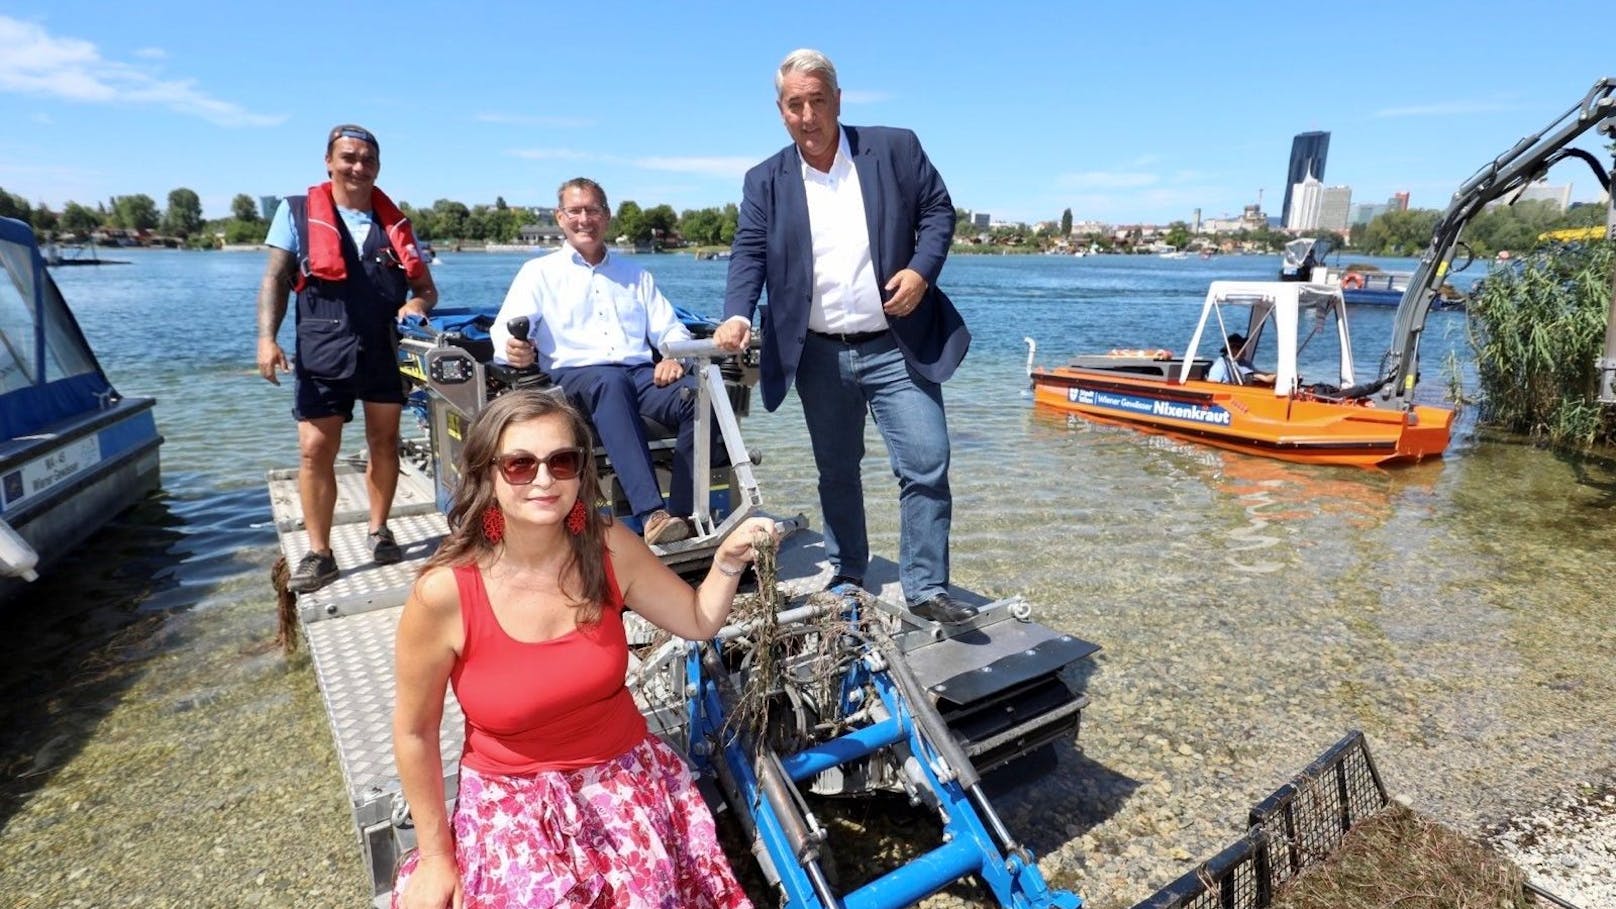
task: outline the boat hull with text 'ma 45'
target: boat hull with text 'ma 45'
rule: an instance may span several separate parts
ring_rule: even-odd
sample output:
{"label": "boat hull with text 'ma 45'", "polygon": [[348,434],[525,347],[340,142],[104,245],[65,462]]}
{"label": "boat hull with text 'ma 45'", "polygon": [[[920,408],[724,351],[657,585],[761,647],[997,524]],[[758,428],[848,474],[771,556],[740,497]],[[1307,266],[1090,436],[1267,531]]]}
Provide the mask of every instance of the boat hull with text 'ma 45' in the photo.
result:
{"label": "boat hull with text 'ma 45'", "polygon": [[[1199,323],[1182,358],[1163,350],[1116,350],[1104,355],[1080,356],[1060,367],[1029,367],[1036,404],[1100,422],[1166,434],[1235,451],[1300,463],[1373,466],[1413,463],[1442,455],[1449,441],[1454,412],[1437,406],[1377,407],[1371,397],[1381,383],[1355,384],[1345,306],[1338,287],[1288,282],[1217,282],[1212,283]],[[1305,366],[1324,380],[1305,383],[1299,372]],[[1241,339],[1240,350],[1227,351],[1227,338]]]}

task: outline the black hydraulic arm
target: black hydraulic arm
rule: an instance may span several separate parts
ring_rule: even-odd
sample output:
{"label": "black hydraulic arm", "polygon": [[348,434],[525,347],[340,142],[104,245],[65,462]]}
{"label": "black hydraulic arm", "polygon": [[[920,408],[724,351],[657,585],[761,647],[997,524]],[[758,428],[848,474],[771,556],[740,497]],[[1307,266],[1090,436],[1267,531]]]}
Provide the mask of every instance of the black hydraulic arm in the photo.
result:
{"label": "black hydraulic arm", "polygon": [[[1437,222],[1430,242],[1400,302],[1383,374],[1386,384],[1383,398],[1399,398],[1403,407],[1412,407],[1412,394],[1418,372],[1418,347],[1426,319],[1451,262],[1462,231],[1487,203],[1508,197],[1510,201],[1557,162],[1571,156],[1587,162],[1601,184],[1610,189],[1610,176],[1591,154],[1568,145],[1589,130],[1616,119],[1616,79],[1604,78],[1595,83],[1584,99],[1541,130],[1522,139],[1463,183]],[[1605,362],[1616,364],[1616,317],[1608,322]],[[1607,215],[1607,230],[1616,232],[1616,201]],[[1605,367],[1601,396],[1610,385],[1613,366]]]}

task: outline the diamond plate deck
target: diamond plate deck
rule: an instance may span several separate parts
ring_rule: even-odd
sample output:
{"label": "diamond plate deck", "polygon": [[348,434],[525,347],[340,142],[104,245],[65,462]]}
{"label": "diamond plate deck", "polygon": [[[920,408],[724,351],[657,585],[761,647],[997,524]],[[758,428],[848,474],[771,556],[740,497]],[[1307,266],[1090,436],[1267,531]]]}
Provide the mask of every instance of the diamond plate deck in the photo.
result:
{"label": "diamond plate deck", "polygon": [[[393,657],[394,638],[403,603],[421,567],[447,531],[445,519],[436,509],[430,480],[408,468],[403,470],[388,525],[404,553],[403,562],[382,567],[373,563],[365,542],[369,524],[364,471],[350,462],[337,465],[338,497],[330,542],[342,574],[321,590],[298,596],[298,610],[356,820],[361,830],[387,821],[399,784],[392,754],[392,716],[395,691]],[[281,551],[292,566],[308,551],[295,470],[276,470],[269,473],[269,493]],[[463,741],[464,718],[452,693],[447,694],[440,732],[446,796],[452,800],[457,788],[459,756]]]}
{"label": "diamond plate deck", "polygon": [[[401,606],[425,559],[431,555],[448,529],[444,518],[436,509],[429,480],[410,469],[403,470],[388,525],[405,555],[402,562],[389,566],[374,565],[366,543],[369,524],[364,472],[349,463],[337,465],[338,500],[329,542],[342,574],[327,586],[298,598],[299,616],[306,625],[343,615]],[[308,550],[308,536],[303,524],[295,470],[277,470],[269,473],[269,492],[281,550],[289,565],[295,566]]]}
{"label": "diamond plate deck", "polygon": [[[392,750],[392,715],[395,688],[393,658],[394,636],[402,608],[391,608],[305,625],[305,630],[319,685],[337,745],[339,759],[356,813],[399,790]],[[452,799],[463,738],[464,717],[452,694],[447,697],[440,732],[441,750],[445,768],[446,796]]]}
{"label": "diamond plate deck", "polygon": [[[402,605],[424,562],[436,548],[447,531],[446,521],[440,514],[431,514],[389,519],[389,525],[406,559],[396,564],[384,566],[373,563],[366,544],[368,521],[335,525],[331,533],[331,547],[341,571],[337,579],[319,590],[298,596],[299,617],[306,623]],[[308,538],[305,530],[282,532],[279,544],[289,563],[294,565],[308,549]]]}
{"label": "diamond plate deck", "polygon": [[[333,525],[368,521],[368,498],[363,467],[348,460],[336,464],[338,492]],[[278,530],[301,529],[304,525],[295,469],[278,469],[268,473],[272,513]],[[401,470],[390,514],[396,517],[437,512],[432,480],[406,464]]]}

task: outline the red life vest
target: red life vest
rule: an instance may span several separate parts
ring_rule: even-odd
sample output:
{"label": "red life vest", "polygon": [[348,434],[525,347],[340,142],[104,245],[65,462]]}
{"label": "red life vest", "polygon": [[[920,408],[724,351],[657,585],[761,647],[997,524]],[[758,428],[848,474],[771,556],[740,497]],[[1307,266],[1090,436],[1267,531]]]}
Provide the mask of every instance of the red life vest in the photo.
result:
{"label": "red life vest", "polygon": [[[309,188],[307,198],[307,247],[304,251],[305,267],[300,269],[294,290],[301,291],[309,275],[328,281],[341,281],[347,278],[347,268],[341,247],[341,234],[336,225],[337,214],[331,183],[327,182]],[[383,191],[373,186],[371,202],[372,216],[382,227],[394,252],[408,279],[415,280],[425,274],[426,266],[419,253],[410,222]]]}

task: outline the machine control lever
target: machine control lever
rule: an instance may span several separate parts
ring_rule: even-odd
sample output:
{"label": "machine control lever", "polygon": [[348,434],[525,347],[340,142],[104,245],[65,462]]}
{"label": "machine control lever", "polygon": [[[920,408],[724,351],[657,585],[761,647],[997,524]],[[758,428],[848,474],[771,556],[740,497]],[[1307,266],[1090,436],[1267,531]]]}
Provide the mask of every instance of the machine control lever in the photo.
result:
{"label": "machine control lever", "polygon": [[[550,376],[539,368],[535,348],[535,361],[527,367],[506,367],[511,377],[510,384],[516,387],[524,387],[532,385],[550,385]],[[530,344],[529,334],[531,329],[530,317],[518,316],[508,320],[506,326],[512,338],[521,340]]]}

